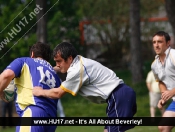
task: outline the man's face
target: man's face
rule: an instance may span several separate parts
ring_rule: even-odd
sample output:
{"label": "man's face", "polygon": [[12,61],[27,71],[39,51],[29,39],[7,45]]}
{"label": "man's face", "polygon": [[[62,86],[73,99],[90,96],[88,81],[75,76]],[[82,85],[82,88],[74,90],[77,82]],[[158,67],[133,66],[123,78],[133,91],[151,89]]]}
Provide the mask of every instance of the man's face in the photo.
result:
{"label": "man's face", "polygon": [[57,53],[57,54],[54,58],[55,63],[56,61],[56,66],[58,67],[60,72],[62,73],[66,73],[69,68],[71,63],[72,63],[73,59],[74,58],[70,57],[66,60],[68,61],[66,61],[61,57],[59,53]]}
{"label": "man's face", "polygon": [[161,55],[160,56],[165,54],[166,48],[167,50],[170,44],[169,40],[167,43],[164,36],[157,36],[157,35],[153,37],[153,42],[152,40],[154,50],[157,55]]}

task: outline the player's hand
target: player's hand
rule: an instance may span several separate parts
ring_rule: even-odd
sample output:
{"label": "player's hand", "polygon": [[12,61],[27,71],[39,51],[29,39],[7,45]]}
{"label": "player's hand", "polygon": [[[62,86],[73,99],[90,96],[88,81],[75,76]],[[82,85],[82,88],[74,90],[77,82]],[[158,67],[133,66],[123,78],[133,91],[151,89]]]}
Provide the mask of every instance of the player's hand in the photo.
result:
{"label": "player's hand", "polygon": [[167,90],[163,92],[161,98],[165,101],[167,101],[172,98],[174,94],[173,93],[171,90]]}
{"label": "player's hand", "polygon": [[42,96],[43,90],[43,88],[41,87],[36,87],[38,86],[34,87],[33,86],[33,91],[32,91],[34,96]]}
{"label": "player's hand", "polygon": [[160,109],[164,108],[162,107],[167,103],[162,99],[160,100],[159,101],[157,105],[158,108]]}
{"label": "player's hand", "polygon": [[56,66],[52,68],[56,71],[55,72],[59,73],[57,72],[61,72],[59,67]]}

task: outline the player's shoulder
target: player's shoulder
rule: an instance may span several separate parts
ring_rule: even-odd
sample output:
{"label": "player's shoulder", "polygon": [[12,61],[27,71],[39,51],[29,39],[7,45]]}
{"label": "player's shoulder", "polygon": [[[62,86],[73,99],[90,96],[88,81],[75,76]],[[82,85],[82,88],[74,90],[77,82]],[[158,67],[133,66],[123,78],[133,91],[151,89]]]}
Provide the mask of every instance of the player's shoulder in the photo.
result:
{"label": "player's shoulder", "polygon": [[175,54],[175,49],[172,49],[171,47],[170,54],[174,56]]}
{"label": "player's shoulder", "polygon": [[27,57],[20,57],[15,59],[11,62],[11,64],[10,65],[23,64],[25,61]]}
{"label": "player's shoulder", "polygon": [[157,55],[153,61],[152,60],[151,66],[155,65],[157,60]]}
{"label": "player's shoulder", "polygon": [[18,57],[20,58],[16,58],[15,60],[22,61],[31,60],[31,58],[29,57]]}
{"label": "player's shoulder", "polygon": [[149,75],[154,73],[152,71],[151,69],[148,73]]}
{"label": "player's shoulder", "polygon": [[151,65],[151,69],[154,71],[157,67],[156,63],[157,59],[156,56]]}
{"label": "player's shoulder", "polygon": [[87,68],[87,65],[90,69],[91,66],[96,66],[100,63],[96,61],[89,58],[86,58],[80,55],[77,55],[74,59],[73,63],[72,63],[70,68],[74,68],[72,69],[76,68],[74,69],[81,68],[81,66],[83,66]]}
{"label": "player's shoulder", "polygon": [[28,64],[26,65],[30,65],[34,64],[34,60],[32,58],[28,57],[18,57],[20,58],[16,58],[13,62],[13,64],[21,65]]}
{"label": "player's shoulder", "polygon": [[94,64],[99,63],[98,61],[88,58],[86,58],[82,56],[79,57],[81,57],[80,61],[82,59],[83,64],[86,64],[84,65],[89,64],[93,64],[96,63]]}

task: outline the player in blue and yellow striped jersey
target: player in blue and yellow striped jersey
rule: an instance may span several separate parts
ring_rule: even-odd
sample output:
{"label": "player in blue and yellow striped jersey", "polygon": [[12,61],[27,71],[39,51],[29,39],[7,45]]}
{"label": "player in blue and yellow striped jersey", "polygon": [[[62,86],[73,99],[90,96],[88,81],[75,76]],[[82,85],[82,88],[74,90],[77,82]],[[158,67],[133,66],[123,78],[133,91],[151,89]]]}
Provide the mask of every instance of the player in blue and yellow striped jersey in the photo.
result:
{"label": "player in blue and yellow striped jersey", "polygon": [[[57,117],[57,99],[53,99],[33,96],[32,91],[33,87],[38,85],[45,89],[55,88],[60,86],[61,83],[59,78],[52,67],[48,62],[51,56],[51,51],[49,45],[42,43],[39,42],[35,44],[30,48],[30,56],[32,57],[24,57],[15,59],[4,71],[0,76],[0,94],[4,90],[13,78],[15,78],[16,92],[16,99],[15,97],[16,103],[16,110],[19,116],[22,117]],[[17,132],[54,132],[56,128],[56,126],[17,126],[16,129]]]}

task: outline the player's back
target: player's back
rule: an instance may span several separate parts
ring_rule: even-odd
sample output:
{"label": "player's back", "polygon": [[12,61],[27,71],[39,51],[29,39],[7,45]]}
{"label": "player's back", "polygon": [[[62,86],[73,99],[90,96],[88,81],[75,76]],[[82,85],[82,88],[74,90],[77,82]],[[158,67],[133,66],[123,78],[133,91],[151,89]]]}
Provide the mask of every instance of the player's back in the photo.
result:
{"label": "player's back", "polygon": [[23,58],[18,58],[13,61],[10,65],[10,68],[8,69],[12,69],[15,73],[15,84],[17,89],[16,91],[17,95],[16,100],[16,104],[17,112],[21,112],[22,111],[29,105],[36,105],[42,108],[48,112],[53,116],[55,116],[56,110],[57,100],[41,97],[37,97],[33,96],[32,91],[33,87],[38,86],[40,86],[46,89],[54,88],[55,87],[59,87],[61,83],[59,78],[58,77],[50,64],[46,61],[42,59],[37,58],[33,59],[28,57],[21,57]]}

